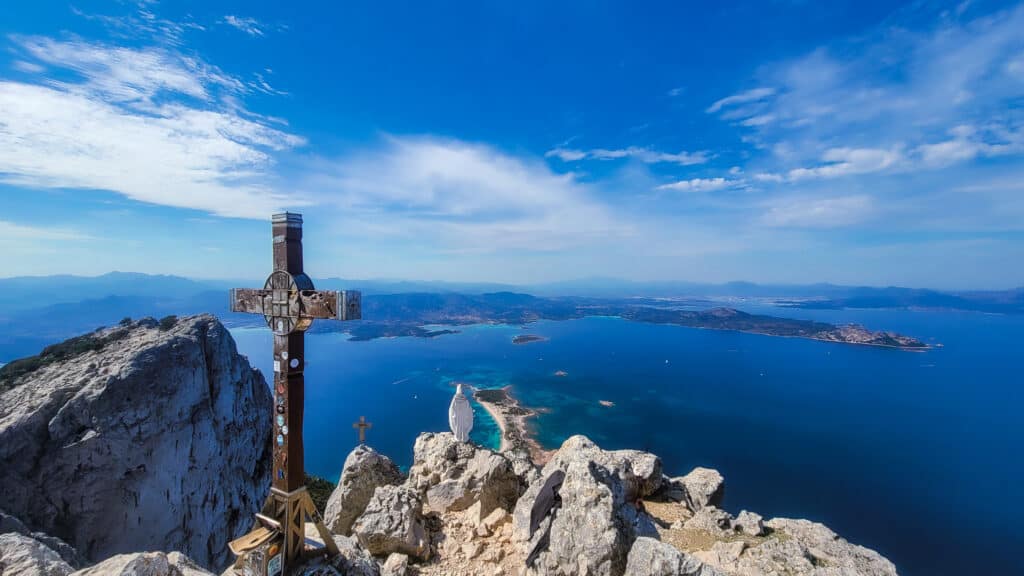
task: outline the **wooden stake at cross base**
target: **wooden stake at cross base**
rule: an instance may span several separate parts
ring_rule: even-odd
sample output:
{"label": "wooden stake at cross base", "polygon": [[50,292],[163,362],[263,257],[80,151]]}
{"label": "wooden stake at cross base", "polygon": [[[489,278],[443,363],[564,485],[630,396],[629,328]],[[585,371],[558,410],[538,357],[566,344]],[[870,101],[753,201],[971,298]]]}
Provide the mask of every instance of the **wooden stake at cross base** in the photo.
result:
{"label": "wooden stake at cross base", "polygon": [[[274,576],[291,573],[301,562],[305,546],[304,526],[307,519],[315,524],[329,554],[337,554],[337,548],[321,520],[304,485],[303,419],[304,401],[304,333],[315,319],[355,320],[361,318],[361,297],[358,291],[317,291],[303,269],[302,236],[302,217],[297,213],[274,214],[272,221],[273,251],[273,270],[262,289],[232,289],[231,294],[231,311],[262,314],[274,334],[274,405],[272,490],[252,532],[232,543],[232,551],[241,556],[250,555],[262,557],[254,576]],[[245,564],[251,572],[253,563],[241,558],[236,565]],[[278,554],[272,554],[276,545]]]}

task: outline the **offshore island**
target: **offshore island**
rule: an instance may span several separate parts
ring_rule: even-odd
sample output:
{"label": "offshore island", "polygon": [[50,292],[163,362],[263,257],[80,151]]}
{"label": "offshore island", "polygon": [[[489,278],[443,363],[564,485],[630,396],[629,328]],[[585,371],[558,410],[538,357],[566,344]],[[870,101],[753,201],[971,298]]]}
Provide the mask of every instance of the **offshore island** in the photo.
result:
{"label": "offshore island", "polygon": [[[693,328],[735,331],[765,335],[802,338],[829,342],[886,347],[908,350],[927,350],[930,346],[917,338],[887,331],[872,330],[859,325],[838,325],[815,321],[748,313],[733,308],[718,307],[697,311],[683,308],[693,304],[671,300],[643,298],[602,299],[573,297],[545,298],[523,294],[501,292],[478,295],[419,293],[366,296],[363,302],[364,318],[373,318],[344,325],[325,323],[314,325],[312,332],[347,331],[353,340],[359,341],[398,336],[435,337],[454,332],[453,327],[474,324],[495,324],[526,325],[539,320],[569,320],[597,316],[614,317],[636,322],[674,325]],[[512,343],[521,345],[545,339],[532,333],[515,336]],[[231,323],[253,323],[253,318],[234,314]]]}

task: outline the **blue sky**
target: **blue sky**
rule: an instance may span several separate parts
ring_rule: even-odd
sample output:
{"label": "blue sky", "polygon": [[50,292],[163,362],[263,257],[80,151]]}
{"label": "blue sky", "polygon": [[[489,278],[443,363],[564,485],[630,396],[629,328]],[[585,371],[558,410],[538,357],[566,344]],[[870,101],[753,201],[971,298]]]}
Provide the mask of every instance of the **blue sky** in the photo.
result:
{"label": "blue sky", "polygon": [[86,2],[40,1],[9,5],[0,23],[0,232],[6,275],[135,271],[203,277],[256,278],[269,268],[269,213],[286,208],[306,215],[307,270],[315,276],[533,282],[596,276],[656,280],[806,282],[1000,289],[1024,283],[1024,4],[987,2],[893,4],[889,2],[583,3],[558,7],[537,3]]}

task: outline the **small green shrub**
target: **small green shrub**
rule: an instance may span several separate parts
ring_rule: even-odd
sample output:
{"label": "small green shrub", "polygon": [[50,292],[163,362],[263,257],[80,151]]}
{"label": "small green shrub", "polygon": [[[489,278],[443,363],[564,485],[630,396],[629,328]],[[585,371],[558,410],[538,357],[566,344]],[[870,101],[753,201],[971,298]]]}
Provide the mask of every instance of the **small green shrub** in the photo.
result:
{"label": "small green shrub", "polygon": [[162,331],[168,331],[173,328],[176,324],[178,320],[177,315],[170,315],[163,318],[159,321],[159,329]]}
{"label": "small green shrub", "polygon": [[306,487],[317,510],[322,517],[325,512],[327,502],[335,488],[335,484],[321,477],[311,475],[307,473],[305,477]]}
{"label": "small green shrub", "polygon": [[119,322],[119,326],[126,327],[131,326],[132,324],[132,319],[129,317],[125,317]]}

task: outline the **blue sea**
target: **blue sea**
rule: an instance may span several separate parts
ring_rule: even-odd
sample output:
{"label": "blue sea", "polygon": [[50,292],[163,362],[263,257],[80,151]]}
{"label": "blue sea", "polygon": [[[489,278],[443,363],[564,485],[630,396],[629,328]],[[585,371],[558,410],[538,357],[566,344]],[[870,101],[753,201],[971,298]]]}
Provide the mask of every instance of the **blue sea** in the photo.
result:
{"label": "blue sea", "polygon": [[[312,334],[307,337],[306,465],[309,472],[336,480],[346,456],[358,440],[352,424],[362,415],[373,424],[367,442],[405,467],[411,463],[413,441],[421,431],[445,431],[453,381],[484,387],[510,386],[525,405],[547,409],[532,422],[541,444],[554,448],[572,434],[585,434],[607,449],[638,448],[659,454],[669,475],[682,475],[697,465],[717,468],[726,478],[725,508],[735,513],[745,508],[766,515],[806,518],[822,522],[850,541],[874,548],[892,560],[903,575],[970,574],[1023,574],[1024,531],[1018,522],[1024,512],[1024,393],[1022,387],[1024,317],[925,311],[812,311],[746,305],[748,311],[837,322],[859,322],[876,329],[894,330],[944,345],[923,353],[719,331],[637,323],[611,318],[540,322],[527,326],[468,326],[458,334],[429,339],[397,338],[352,343],[344,334]],[[233,329],[240,351],[269,376],[272,337],[265,329]],[[480,406],[472,439],[496,447],[499,433]],[[512,337],[525,333],[544,335],[545,341],[513,346]]]}

